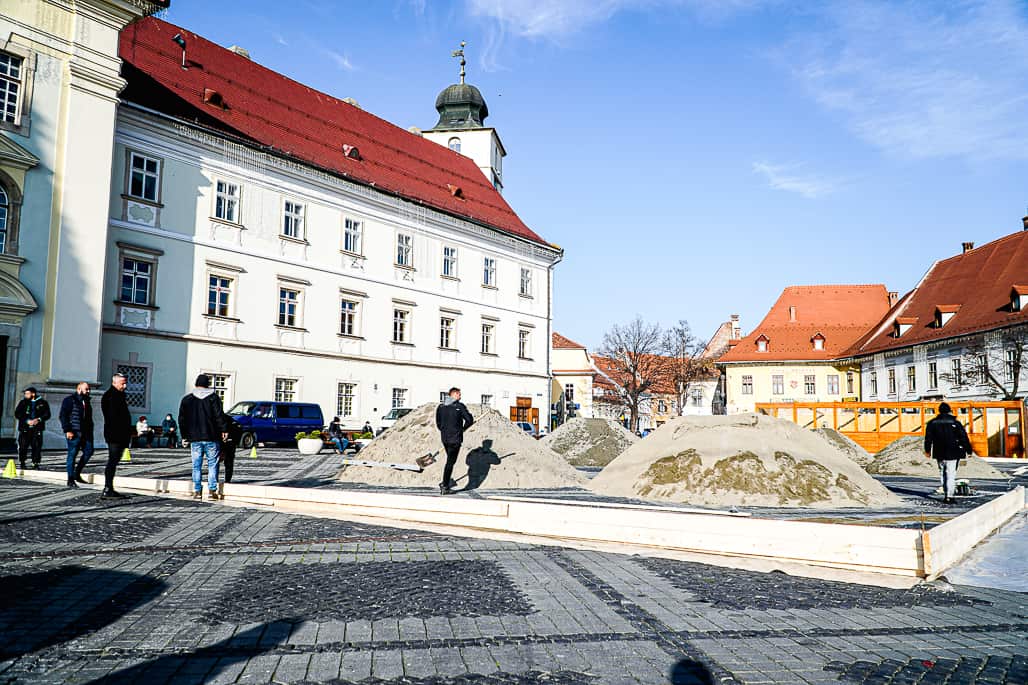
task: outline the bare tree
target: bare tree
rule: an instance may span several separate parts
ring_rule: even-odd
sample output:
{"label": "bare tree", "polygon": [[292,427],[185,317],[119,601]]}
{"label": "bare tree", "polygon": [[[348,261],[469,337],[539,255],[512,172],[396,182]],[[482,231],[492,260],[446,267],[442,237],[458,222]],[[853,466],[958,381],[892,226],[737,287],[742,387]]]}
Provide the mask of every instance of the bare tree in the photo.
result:
{"label": "bare tree", "polygon": [[691,390],[694,384],[711,376],[714,368],[712,360],[700,357],[706,345],[691,333],[691,328],[686,320],[680,320],[677,324],[665,332],[662,342],[666,376],[675,389],[676,399],[676,410],[678,417],[682,415]]}
{"label": "bare tree", "polygon": [[665,370],[663,362],[659,355],[663,335],[660,325],[646,323],[637,315],[633,321],[623,325],[615,324],[605,333],[599,353],[609,360],[609,378],[616,388],[618,395],[605,401],[618,401],[629,410],[631,430],[639,430],[640,407],[644,396],[652,385],[660,379]]}
{"label": "bare tree", "polygon": [[1019,400],[1022,378],[1028,368],[1028,329],[1020,328],[1007,331],[990,340],[982,338],[965,348],[963,354],[952,361],[958,362],[948,371],[939,375],[940,379],[944,380],[952,386],[975,384],[988,387],[988,394],[1006,400]]}

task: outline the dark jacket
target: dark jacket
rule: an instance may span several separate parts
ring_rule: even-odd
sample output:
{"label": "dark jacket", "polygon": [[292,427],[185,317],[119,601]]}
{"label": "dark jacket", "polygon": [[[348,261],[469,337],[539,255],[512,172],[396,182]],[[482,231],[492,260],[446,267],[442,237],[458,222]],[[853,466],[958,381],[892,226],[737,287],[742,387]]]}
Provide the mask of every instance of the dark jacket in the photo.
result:
{"label": "dark jacket", "polygon": [[225,415],[226,421],[226,431],[228,435],[228,439],[227,443],[231,443],[233,447],[237,447],[242,439],[244,432],[244,426],[230,416]]}
{"label": "dark jacket", "polygon": [[957,419],[950,414],[941,414],[926,424],[924,447],[924,451],[937,460],[960,460],[973,453],[965,428]]}
{"label": "dark jacket", "polygon": [[[14,416],[18,419],[18,430],[23,432],[33,430],[42,431],[45,426],[45,422],[51,418],[51,411],[47,402],[42,397],[37,397],[34,402],[23,398],[16,407]],[[27,421],[31,419],[39,419],[41,422],[33,426],[28,426]]]}
{"label": "dark jacket", "polygon": [[182,438],[190,442],[211,441],[220,443],[227,428],[226,414],[224,414],[220,398],[213,389],[205,388],[196,388],[193,392],[183,397],[180,404],[178,419],[179,432]]}
{"label": "dark jacket", "polygon": [[446,445],[460,445],[463,441],[463,433],[474,424],[474,419],[463,403],[448,398],[446,402],[438,407],[436,413],[436,425],[440,432],[442,443]]}
{"label": "dark jacket", "polygon": [[101,408],[104,419],[104,437],[106,442],[118,445],[129,445],[133,434],[134,426],[127,402],[125,392],[117,390],[112,385],[103,395],[101,399]]}
{"label": "dark jacket", "polygon": [[178,432],[176,420],[172,419],[165,418],[162,422],[161,426],[163,435],[167,435],[171,432]]}
{"label": "dark jacket", "polygon": [[340,422],[333,421],[329,424],[328,429],[328,435],[333,438],[343,437],[343,432],[342,427]]}
{"label": "dark jacket", "polygon": [[91,438],[93,437],[94,425],[91,402],[88,397],[83,397],[76,392],[64,398],[61,405],[59,416],[63,433],[81,433]]}

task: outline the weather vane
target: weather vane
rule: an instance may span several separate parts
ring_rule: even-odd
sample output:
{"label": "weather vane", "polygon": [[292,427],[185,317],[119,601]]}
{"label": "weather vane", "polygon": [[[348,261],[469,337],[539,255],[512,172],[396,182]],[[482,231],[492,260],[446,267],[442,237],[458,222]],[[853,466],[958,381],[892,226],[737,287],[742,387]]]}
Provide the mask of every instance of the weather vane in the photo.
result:
{"label": "weather vane", "polygon": [[465,74],[466,76],[465,67],[466,63],[464,51],[464,47],[466,46],[466,41],[461,41],[459,49],[452,52],[452,57],[460,57],[460,65],[461,69],[460,74],[460,82],[463,86],[465,82]]}

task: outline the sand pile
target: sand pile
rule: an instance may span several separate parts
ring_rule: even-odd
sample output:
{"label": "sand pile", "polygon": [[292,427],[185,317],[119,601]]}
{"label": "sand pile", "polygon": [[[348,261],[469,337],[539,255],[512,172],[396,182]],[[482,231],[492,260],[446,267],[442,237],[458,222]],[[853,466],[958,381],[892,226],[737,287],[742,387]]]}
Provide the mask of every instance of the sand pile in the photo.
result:
{"label": "sand pile", "polygon": [[554,432],[544,438],[541,442],[555,452],[564,456],[570,464],[577,466],[605,466],[640,439],[636,435],[626,429],[618,421],[596,418],[575,418],[558,427]]}
{"label": "sand pile", "polygon": [[[874,459],[866,468],[869,473],[883,475],[898,475],[939,478],[939,471],[936,460],[926,458],[923,449],[924,441],[922,437],[908,436],[894,441],[876,455]],[[972,456],[965,460],[961,460],[958,470],[958,478],[994,479],[1006,479],[1007,477],[980,457]]]}
{"label": "sand pile", "polygon": [[873,459],[872,455],[849,437],[842,433],[833,429],[825,427],[822,427],[815,430],[814,432],[824,438],[837,449],[866,469],[867,465],[871,463]]}
{"label": "sand pile", "polygon": [[[463,446],[453,473],[456,489],[497,488],[557,488],[583,486],[586,479],[561,457],[524,432],[495,410],[479,405],[467,405],[476,422],[465,434]],[[414,463],[417,458],[435,452],[437,461],[422,472],[401,471],[386,467],[344,466],[337,475],[340,481],[400,487],[437,487],[441,480],[445,457],[435,423],[436,403],[429,403],[414,410],[361,450],[358,459],[396,463]]]}
{"label": "sand pile", "polygon": [[794,506],[828,508],[841,507],[880,507],[901,505],[901,500],[865,472],[860,466],[821,437],[789,421],[755,414],[728,416],[698,416],[673,419],[625,451],[591,481],[589,488],[604,495],[636,497],[715,506]]}

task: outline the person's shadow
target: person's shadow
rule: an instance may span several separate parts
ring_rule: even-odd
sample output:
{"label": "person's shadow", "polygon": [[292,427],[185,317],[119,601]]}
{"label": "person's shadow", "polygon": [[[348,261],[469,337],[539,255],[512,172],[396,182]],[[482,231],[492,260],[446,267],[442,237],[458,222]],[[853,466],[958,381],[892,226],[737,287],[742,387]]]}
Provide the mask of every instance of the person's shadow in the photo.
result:
{"label": "person's shadow", "polygon": [[671,685],[713,685],[714,679],[708,667],[700,661],[689,659],[682,659],[673,667],[669,678]]}
{"label": "person's shadow", "polygon": [[467,491],[477,489],[487,479],[492,466],[501,464],[501,459],[492,448],[493,444],[493,439],[484,439],[481,446],[469,451],[466,457],[466,463],[468,467],[467,477],[468,481],[463,490]]}

